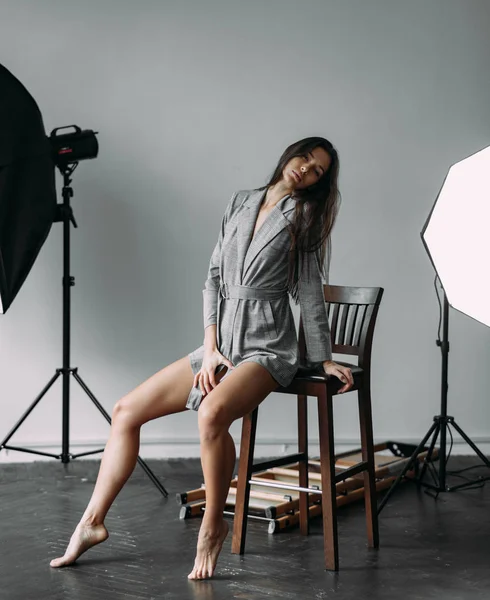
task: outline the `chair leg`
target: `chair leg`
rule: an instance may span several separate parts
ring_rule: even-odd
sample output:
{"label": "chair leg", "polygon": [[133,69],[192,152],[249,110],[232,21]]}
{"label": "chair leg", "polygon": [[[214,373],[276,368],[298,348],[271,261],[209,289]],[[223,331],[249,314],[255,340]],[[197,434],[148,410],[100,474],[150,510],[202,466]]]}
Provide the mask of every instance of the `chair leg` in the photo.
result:
{"label": "chair leg", "polygon": [[258,407],[243,417],[239,462],[238,469],[236,500],[233,526],[232,549],[232,553],[237,554],[244,554],[250,491],[250,481],[252,474],[252,469],[258,411]]}
{"label": "chair leg", "polygon": [[[299,483],[300,487],[308,487],[308,446],[307,423],[307,395],[298,395],[298,453],[305,453],[305,461],[300,461],[299,466]],[[302,535],[309,535],[309,509],[308,492],[299,492],[300,531]]]}
{"label": "chair leg", "polygon": [[379,536],[377,506],[374,453],[372,422],[371,399],[369,383],[364,382],[363,387],[358,390],[358,395],[360,426],[362,456],[362,460],[368,463],[368,470],[364,472],[364,489],[367,533],[368,539],[368,546],[374,548],[379,548]]}
{"label": "chair leg", "polygon": [[338,571],[339,567],[338,544],[335,472],[334,437],[332,395],[325,389],[318,397],[319,434],[320,444],[320,461],[322,488],[322,509],[325,564],[327,570]]}

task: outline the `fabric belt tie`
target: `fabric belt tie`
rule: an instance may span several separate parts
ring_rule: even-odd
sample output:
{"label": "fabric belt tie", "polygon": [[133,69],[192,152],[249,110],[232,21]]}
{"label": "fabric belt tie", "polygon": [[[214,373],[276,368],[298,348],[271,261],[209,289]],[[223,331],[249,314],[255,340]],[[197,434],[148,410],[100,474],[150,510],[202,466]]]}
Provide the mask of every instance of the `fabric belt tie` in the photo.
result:
{"label": "fabric belt tie", "polygon": [[225,298],[230,298],[248,300],[275,300],[287,295],[287,288],[263,288],[239,285],[232,285],[222,282],[220,283],[220,293]]}

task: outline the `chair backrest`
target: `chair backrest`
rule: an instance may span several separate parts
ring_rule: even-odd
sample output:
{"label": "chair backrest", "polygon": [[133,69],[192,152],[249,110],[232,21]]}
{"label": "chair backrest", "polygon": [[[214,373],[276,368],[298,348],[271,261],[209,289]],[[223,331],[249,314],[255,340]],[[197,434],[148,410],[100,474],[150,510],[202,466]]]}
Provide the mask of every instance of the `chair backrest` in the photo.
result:
{"label": "chair backrest", "polygon": [[[359,356],[358,363],[360,367],[369,368],[371,361],[371,350],[375,324],[379,307],[384,291],[382,287],[353,287],[330,285],[324,284],[324,295],[327,305],[326,310],[329,321],[333,353]],[[306,353],[306,347],[302,315],[300,314],[298,343],[299,347],[300,360],[304,360]]]}

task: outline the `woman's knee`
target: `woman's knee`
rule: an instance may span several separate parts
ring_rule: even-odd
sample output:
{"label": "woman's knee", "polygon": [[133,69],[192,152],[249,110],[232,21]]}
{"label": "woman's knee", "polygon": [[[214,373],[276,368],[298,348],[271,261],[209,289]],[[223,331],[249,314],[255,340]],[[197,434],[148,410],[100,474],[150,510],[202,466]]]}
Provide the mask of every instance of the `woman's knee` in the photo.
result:
{"label": "woman's knee", "polygon": [[112,425],[117,427],[130,428],[135,428],[139,427],[143,424],[139,422],[137,414],[132,405],[131,398],[124,396],[116,402],[113,408],[112,415]]}
{"label": "woman's knee", "polygon": [[207,404],[204,400],[198,411],[198,423],[201,441],[204,440],[213,440],[224,432],[228,430],[230,426],[229,417],[226,410],[221,406]]}

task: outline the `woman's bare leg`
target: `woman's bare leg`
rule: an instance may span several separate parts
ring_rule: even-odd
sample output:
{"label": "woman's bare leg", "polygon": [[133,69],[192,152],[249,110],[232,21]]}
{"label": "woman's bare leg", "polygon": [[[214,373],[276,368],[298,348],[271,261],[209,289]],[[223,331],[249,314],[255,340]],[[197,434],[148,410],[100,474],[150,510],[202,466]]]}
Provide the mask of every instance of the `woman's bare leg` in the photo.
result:
{"label": "woman's bare leg", "polygon": [[104,451],[94,491],[87,507],[70,541],[64,556],[52,560],[50,565],[55,568],[73,563],[81,554],[94,545],[107,539],[108,533],[104,525],[105,516],[117,495],[133,471],[137,460],[140,440],[140,429],[143,424],[153,419],[166,415],[184,411],[188,395],[192,387],[194,377],[190,364],[189,356],[185,356],[162,369],[117,402],[113,410],[110,435]]}
{"label": "woman's bare leg", "polygon": [[213,576],[218,556],[229,529],[228,524],[223,517],[223,513],[234,467],[236,454],[234,442],[228,431],[232,422],[255,409],[273,390],[277,388],[278,384],[264,367],[254,362],[247,362],[238,366],[217,386],[204,398],[198,412],[201,447],[201,459],[206,490],[206,508],[200,530],[197,546],[197,553],[193,570],[188,576],[189,579],[203,579]]}

